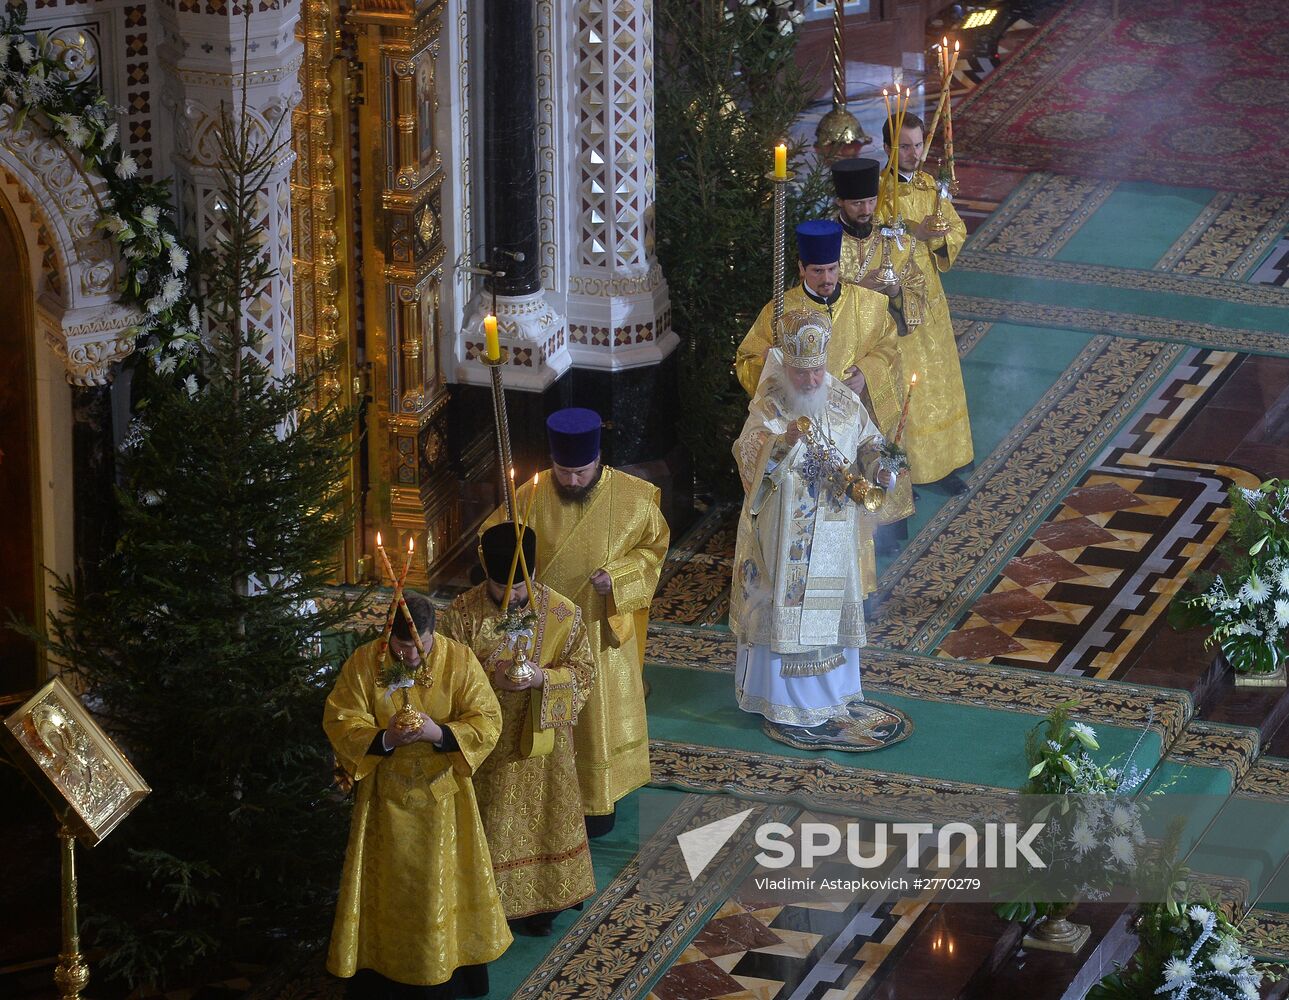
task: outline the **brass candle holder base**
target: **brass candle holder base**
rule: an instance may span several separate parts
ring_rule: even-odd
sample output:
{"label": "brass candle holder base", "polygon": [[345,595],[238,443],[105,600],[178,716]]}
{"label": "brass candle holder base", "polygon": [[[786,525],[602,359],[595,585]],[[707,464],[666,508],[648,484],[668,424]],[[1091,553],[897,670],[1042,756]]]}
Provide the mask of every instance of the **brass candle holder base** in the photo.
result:
{"label": "brass candle holder base", "polygon": [[899,277],[893,266],[889,236],[882,235],[882,258],[876,278],[885,285],[895,285],[899,283]]}
{"label": "brass candle holder base", "polygon": [[1090,926],[1073,923],[1067,919],[1077,904],[1067,903],[1055,910],[1024,938],[1023,947],[1069,954],[1077,954],[1090,938],[1091,930]]}
{"label": "brass candle holder base", "polygon": [[505,670],[505,677],[512,683],[517,685],[529,682],[535,675],[535,671],[527,657],[526,650],[521,646],[517,651],[514,659]]}
{"label": "brass candle holder base", "polygon": [[403,688],[403,706],[395,712],[391,720],[400,729],[413,731],[419,730],[423,723],[420,713],[410,706],[410,688]]}

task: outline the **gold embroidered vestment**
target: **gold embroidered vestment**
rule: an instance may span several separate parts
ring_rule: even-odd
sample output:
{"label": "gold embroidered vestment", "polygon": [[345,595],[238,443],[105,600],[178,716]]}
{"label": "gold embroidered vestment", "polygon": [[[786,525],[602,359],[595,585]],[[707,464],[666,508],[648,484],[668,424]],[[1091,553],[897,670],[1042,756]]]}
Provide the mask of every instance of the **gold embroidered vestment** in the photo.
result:
{"label": "gold embroidered vestment", "polygon": [[[499,743],[475,773],[474,782],[498,890],[508,919],[566,909],[594,894],[595,884],[574,757],[572,727],[594,685],[595,664],[581,614],[573,602],[542,585],[534,584],[532,635],[519,640],[528,646],[528,659],[542,668],[546,676],[543,687],[519,692],[496,688],[503,718]],[[492,680],[515,659],[515,644],[496,630],[503,614],[484,583],[457,597],[441,618],[440,630],[473,649]]]}
{"label": "gold embroidered vestment", "polygon": [[363,645],[348,658],[326,703],[323,725],[340,764],[356,780],[355,801],[327,963],[328,971],[344,979],[367,967],[399,983],[430,986],[446,981],[458,967],[489,962],[501,955],[512,941],[497,891],[471,778],[497,741],[502,717],[498,701],[473,652],[459,643],[436,634],[422,673],[429,681],[410,688],[410,705],[453,732],[461,750],[444,753],[421,741],[399,747],[387,756],[366,753],[373,740],[402,704],[402,691],[392,696],[378,685],[377,641]]}
{"label": "gold embroidered vestment", "polygon": [[[556,493],[549,469],[539,474],[530,525],[538,535],[537,580],[571,599],[581,610],[596,667],[595,684],[574,728],[576,764],[586,815],[606,815],[614,810],[614,802],[650,781],[642,670],[649,611],[669,542],[669,531],[659,506],[660,491],[650,483],[606,466],[598,484],[583,501],[565,502]],[[612,580],[612,595],[598,595],[591,582],[591,575],[603,567]],[[530,481],[517,489],[519,510],[526,510],[534,487]],[[504,508],[493,512],[483,529],[506,520]]]}

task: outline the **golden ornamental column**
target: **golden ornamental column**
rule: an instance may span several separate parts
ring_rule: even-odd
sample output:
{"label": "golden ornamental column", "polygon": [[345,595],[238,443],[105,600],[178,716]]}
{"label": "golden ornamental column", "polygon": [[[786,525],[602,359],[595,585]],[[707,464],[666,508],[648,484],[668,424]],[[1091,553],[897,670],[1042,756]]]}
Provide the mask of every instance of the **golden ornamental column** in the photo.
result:
{"label": "golden ornamental column", "polygon": [[[338,48],[342,17],[339,0],[303,0],[295,37],[304,49],[299,78],[301,100],[293,112],[292,145],[295,156],[291,177],[291,204],[297,363],[303,366],[329,359],[334,369],[322,387],[326,397],[352,406],[364,392],[357,363],[358,331],[354,308],[355,285],[354,206],[351,176],[350,98],[353,86],[348,63]],[[337,561],[337,578],[352,583],[364,578],[363,524],[359,518]],[[345,485],[346,499],[352,509],[362,510],[362,458],[355,450]]]}
{"label": "golden ornamental column", "polygon": [[445,0],[356,0],[347,16],[357,47],[358,154],[361,178],[359,196],[363,344],[370,374],[367,425],[368,484],[364,516],[368,545],[377,530],[397,530],[401,546],[409,533],[416,534],[416,563],[409,580],[424,586],[430,568],[459,532],[455,475],[449,463],[446,426],[448,393],[438,362],[441,332],[440,303],[445,252],[441,221],[441,189],[445,174],[435,129],[438,96],[435,69]]}

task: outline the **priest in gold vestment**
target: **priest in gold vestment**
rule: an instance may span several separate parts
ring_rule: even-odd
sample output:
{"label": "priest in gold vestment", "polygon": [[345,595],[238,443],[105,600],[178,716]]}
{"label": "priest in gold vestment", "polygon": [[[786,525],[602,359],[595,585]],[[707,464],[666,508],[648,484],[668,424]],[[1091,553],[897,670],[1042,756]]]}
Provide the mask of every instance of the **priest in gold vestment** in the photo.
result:
{"label": "priest in gold vestment", "polygon": [[[842,228],[833,220],[811,220],[796,226],[800,283],[784,292],[784,312],[808,311],[826,314],[832,331],[827,360],[827,372],[860,396],[879,428],[888,435],[894,430],[903,400],[896,324],[887,294],[839,280],[839,262],[842,251]],[[774,345],[772,300],[764,306],[736,353],[735,370],[740,383],[750,397],[755,393],[767,352]]]}
{"label": "priest in gold vestment", "polygon": [[[589,835],[600,836],[612,829],[618,800],[650,781],[649,754],[642,673],[649,610],[669,543],[669,530],[659,506],[660,492],[654,485],[603,464],[600,454],[601,417],[586,408],[568,408],[552,414],[546,423],[553,467],[518,489],[517,505],[524,512],[535,492],[530,523],[538,537],[538,581],[571,599],[582,612],[596,666],[595,684],[574,728],[576,763]],[[507,520],[504,508],[493,512],[485,527]]]}
{"label": "priest in gold vestment", "polygon": [[425,597],[408,592],[406,599],[427,656],[421,661],[408,623],[398,616],[388,652],[417,668],[416,683],[405,692],[420,718],[420,728],[405,728],[394,718],[405,694],[380,687],[380,642],[370,642],[351,654],[326,702],[323,726],[340,764],[356,784],[356,795],[327,963],[330,973],[348,980],[350,996],[378,997],[408,986],[426,1000],[482,995],[487,992],[486,963],[499,957],[512,941],[495,883],[471,777],[497,743],[502,713],[488,680],[470,648],[434,633],[434,608]]}
{"label": "priest in gold vestment", "polygon": [[[919,380],[910,402],[904,445],[907,451],[914,484],[936,484],[949,493],[962,493],[967,487],[958,472],[973,462],[973,447],[964,385],[947,300],[939,274],[951,268],[966,239],[966,227],[946,197],[940,202],[949,227],[941,231],[932,225],[936,202],[936,181],[915,167],[923,151],[923,124],[916,115],[905,115],[897,154],[893,153],[887,124],[882,127],[887,157],[897,155],[901,179],[898,185],[898,211],[908,230],[902,238],[890,241],[892,264],[903,283],[903,317],[909,333],[898,340],[905,378],[916,372]],[[889,185],[889,175],[883,174],[882,185]],[[880,265],[881,248],[873,255]]]}
{"label": "priest in gold vestment", "polygon": [[[550,935],[555,915],[593,895],[595,884],[574,757],[572,728],[594,685],[595,667],[580,610],[569,599],[536,582],[530,596],[525,580],[513,572],[516,538],[512,521],[488,529],[481,538],[481,559],[488,579],[455,599],[442,617],[440,632],[472,648],[490,679],[502,707],[502,731],[497,746],[475,773],[474,782],[498,891],[511,926],[537,936]],[[523,548],[527,566],[536,569],[536,535],[525,527]],[[529,663],[531,676],[516,682],[506,675],[517,659]],[[508,584],[512,584],[508,609],[502,610]]]}

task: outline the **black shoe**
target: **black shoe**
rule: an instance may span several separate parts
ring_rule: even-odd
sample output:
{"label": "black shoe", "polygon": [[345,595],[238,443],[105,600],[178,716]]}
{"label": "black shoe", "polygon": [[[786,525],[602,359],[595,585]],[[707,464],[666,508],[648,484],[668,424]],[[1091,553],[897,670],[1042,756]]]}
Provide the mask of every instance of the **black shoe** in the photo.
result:
{"label": "black shoe", "polygon": [[553,923],[556,913],[541,913],[528,916],[523,922],[525,931],[529,936],[540,937],[550,936],[553,932]]}
{"label": "black shoe", "polygon": [[585,825],[588,838],[594,839],[605,836],[613,830],[616,820],[616,811],[603,815],[585,815]]}
{"label": "black shoe", "polygon": [[933,484],[940,490],[951,496],[957,496],[966,493],[968,489],[967,483],[954,471],[940,480]]}

